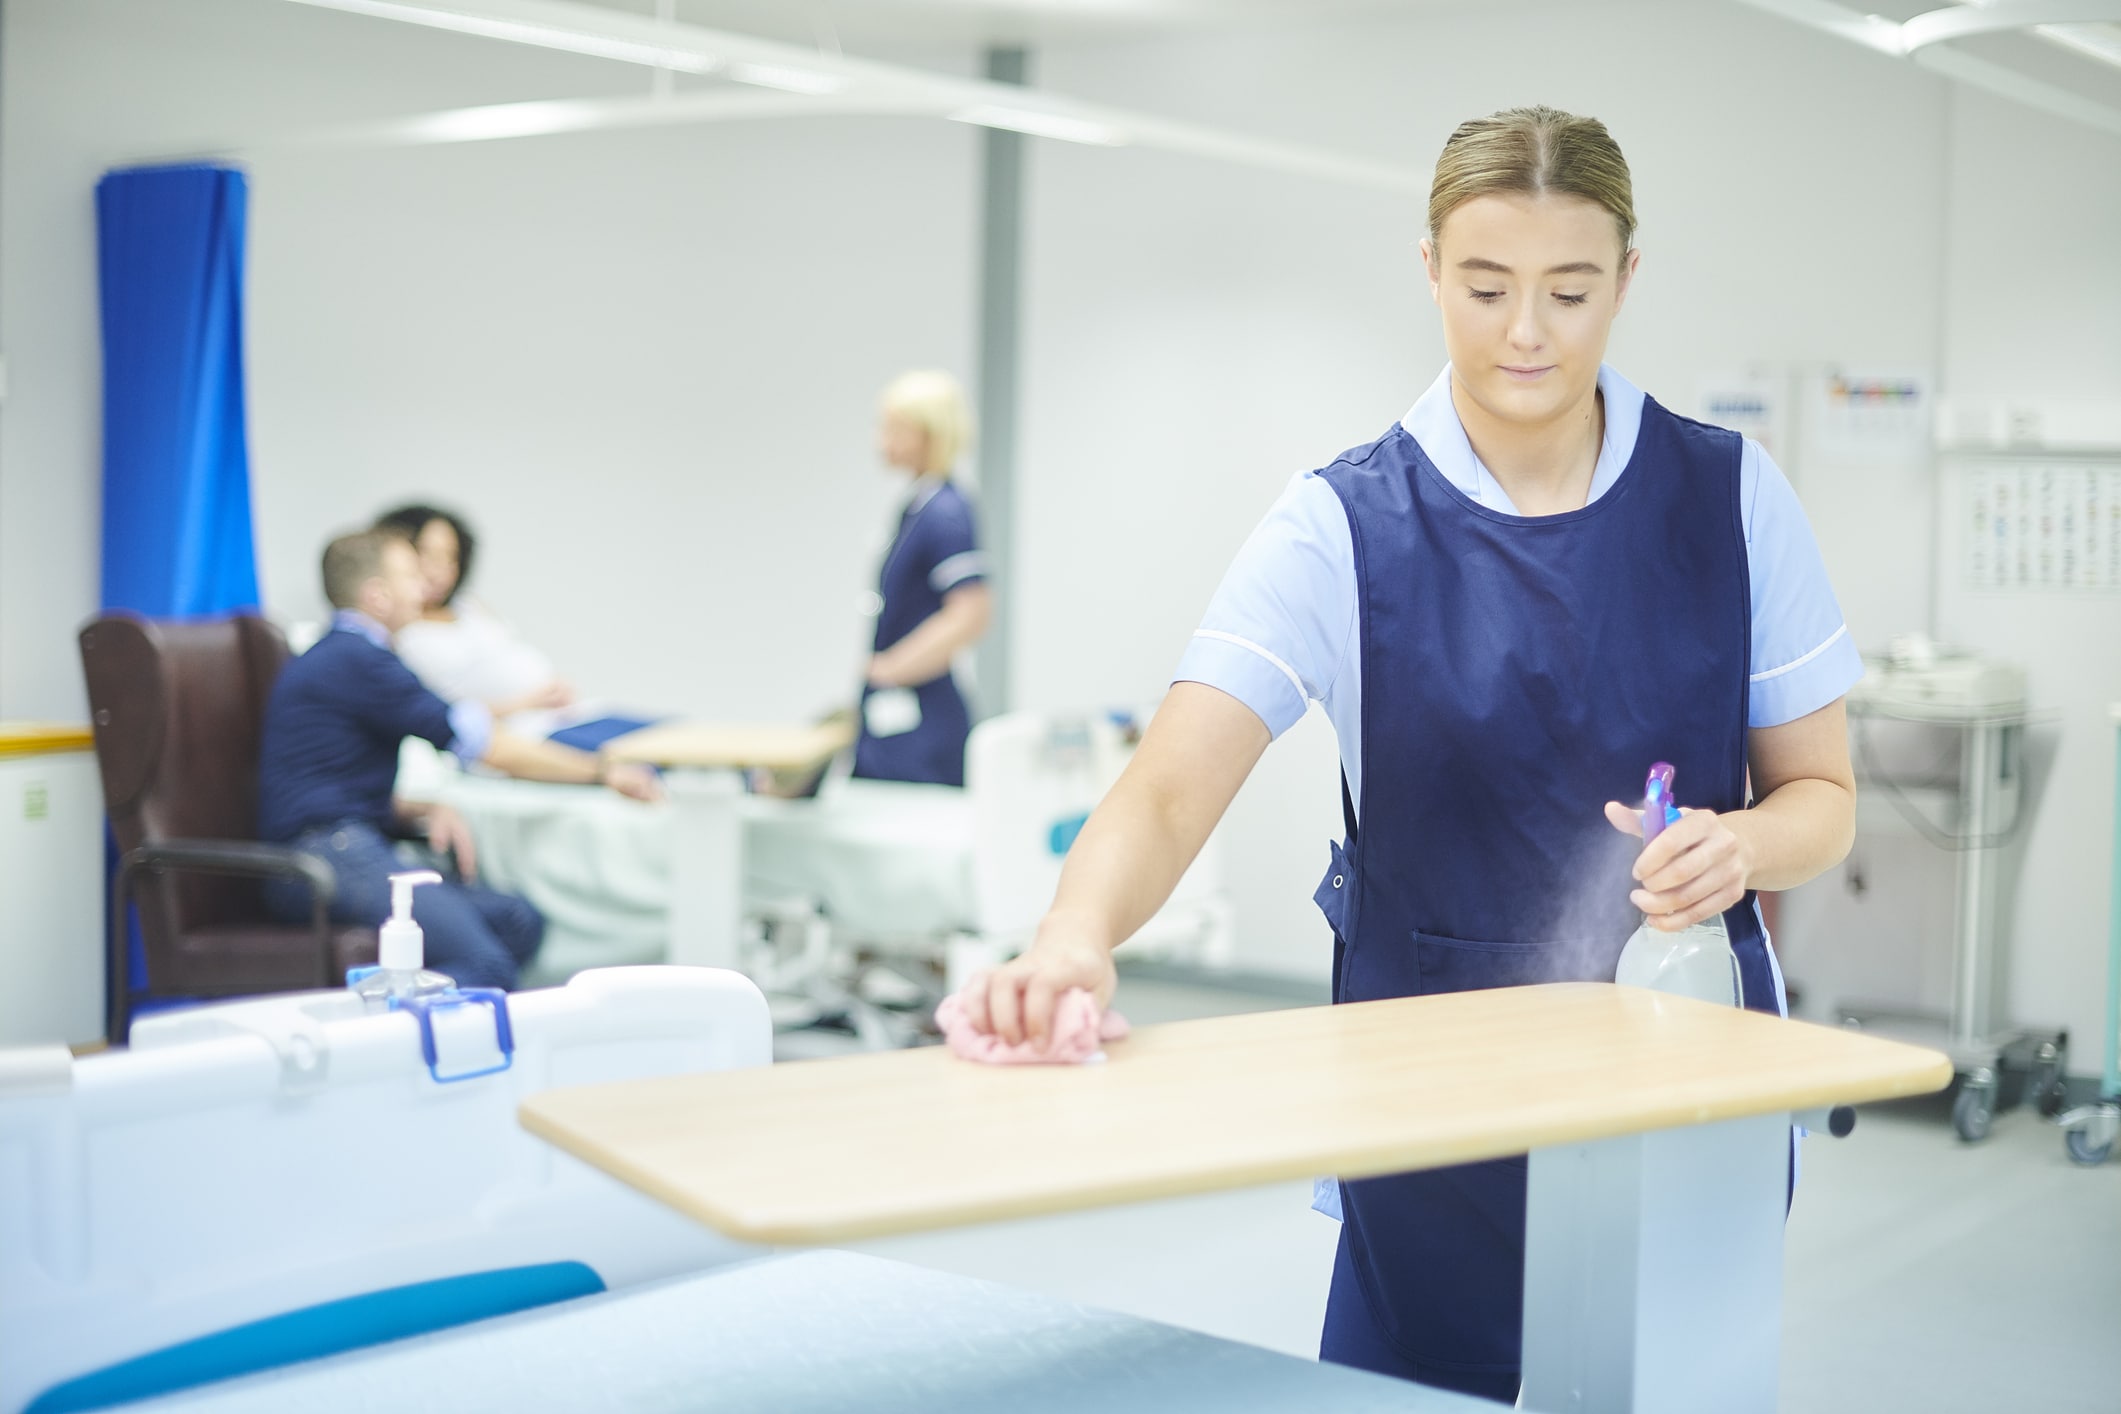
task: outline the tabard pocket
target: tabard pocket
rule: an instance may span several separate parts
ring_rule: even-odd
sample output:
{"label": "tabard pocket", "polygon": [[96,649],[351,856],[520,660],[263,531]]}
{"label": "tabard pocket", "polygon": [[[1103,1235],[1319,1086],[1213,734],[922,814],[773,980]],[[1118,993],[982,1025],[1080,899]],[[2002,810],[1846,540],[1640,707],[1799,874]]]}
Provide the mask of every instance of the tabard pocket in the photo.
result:
{"label": "tabard pocket", "polygon": [[1540,942],[1520,943],[1460,939],[1416,930],[1412,936],[1416,954],[1419,995],[1432,995],[1578,979],[1583,971],[1578,958],[1583,949],[1566,944]]}

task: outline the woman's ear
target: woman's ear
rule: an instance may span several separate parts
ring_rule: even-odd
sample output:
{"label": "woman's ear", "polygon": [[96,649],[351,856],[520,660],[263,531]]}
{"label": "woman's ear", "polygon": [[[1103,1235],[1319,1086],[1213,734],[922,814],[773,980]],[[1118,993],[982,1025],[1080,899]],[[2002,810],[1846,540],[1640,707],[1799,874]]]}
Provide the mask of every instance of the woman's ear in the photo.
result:
{"label": "woman's ear", "polygon": [[1440,305],[1441,301],[1440,288],[1440,276],[1437,265],[1434,243],[1426,237],[1419,242],[1419,249],[1426,276],[1432,292],[1432,298]]}
{"label": "woman's ear", "polygon": [[1624,303],[1632,285],[1632,281],[1640,262],[1642,252],[1638,249],[1630,249],[1626,253],[1620,267],[1615,309],[1616,315]]}

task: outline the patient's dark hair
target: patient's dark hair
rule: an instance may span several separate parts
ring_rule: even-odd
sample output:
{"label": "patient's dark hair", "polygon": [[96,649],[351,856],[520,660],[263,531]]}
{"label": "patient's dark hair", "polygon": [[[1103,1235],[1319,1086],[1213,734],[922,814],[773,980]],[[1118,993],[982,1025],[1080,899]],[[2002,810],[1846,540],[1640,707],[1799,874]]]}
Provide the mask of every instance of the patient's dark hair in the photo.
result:
{"label": "patient's dark hair", "polygon": [[376,522],[376,528],[400,533],[416,542],[422,530],[433,521],[440,520],[450,525],[457,537],[459,564],[456,580],[442,604],[451,603],[469,578],[473,567],[477,537],[462,517],[451,511],[428,504],[412,503],[385,512]]}

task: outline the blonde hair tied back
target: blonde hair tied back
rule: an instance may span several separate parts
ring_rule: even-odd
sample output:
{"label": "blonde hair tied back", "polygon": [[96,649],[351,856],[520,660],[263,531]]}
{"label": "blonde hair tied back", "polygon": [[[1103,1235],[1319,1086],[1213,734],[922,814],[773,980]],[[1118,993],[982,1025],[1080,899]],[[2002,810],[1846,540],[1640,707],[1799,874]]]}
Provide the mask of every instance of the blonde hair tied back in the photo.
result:
{"label": "blonde hair tied back", "polygon": [[973,418],[962,386],[951,374],[938,370],[915,370],[901,374],[888,385],[881,400],[884,411],[897,414],[923,429],[928,436],[928,466],[923,469],[930,473],[953,471],[961,455],[968,449],[974,435]]}
{"label": "blonde hair tied back", "polygon": [[1589,201],[1609,211],[1615,221],[1623,260],[1631,247],[1636,226],[1630,172],[1620,148],[1600,121],[1542,106],[1509,109],[1461,124],[1447,141],[1436,165],[1428,209],[1428,236],[1440,247],[1440,230],[1449,213],[1468,200],[1493,194],[1564,195]]}

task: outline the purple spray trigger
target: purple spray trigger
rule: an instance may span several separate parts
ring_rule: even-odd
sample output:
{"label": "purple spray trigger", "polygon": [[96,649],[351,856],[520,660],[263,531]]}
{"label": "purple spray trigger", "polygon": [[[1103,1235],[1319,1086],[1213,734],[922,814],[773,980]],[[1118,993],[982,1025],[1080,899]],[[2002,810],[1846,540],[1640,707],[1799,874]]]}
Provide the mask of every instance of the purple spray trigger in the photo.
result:
{"label": "purple spray trigger", "polygon": [[1655,840],[1662,830],[1680,819],[1681,814],[1673,799],[1674,768],[1667,762],[1657,762],[1650,768],[1644,791],[1643,830],[1645,844]]}

